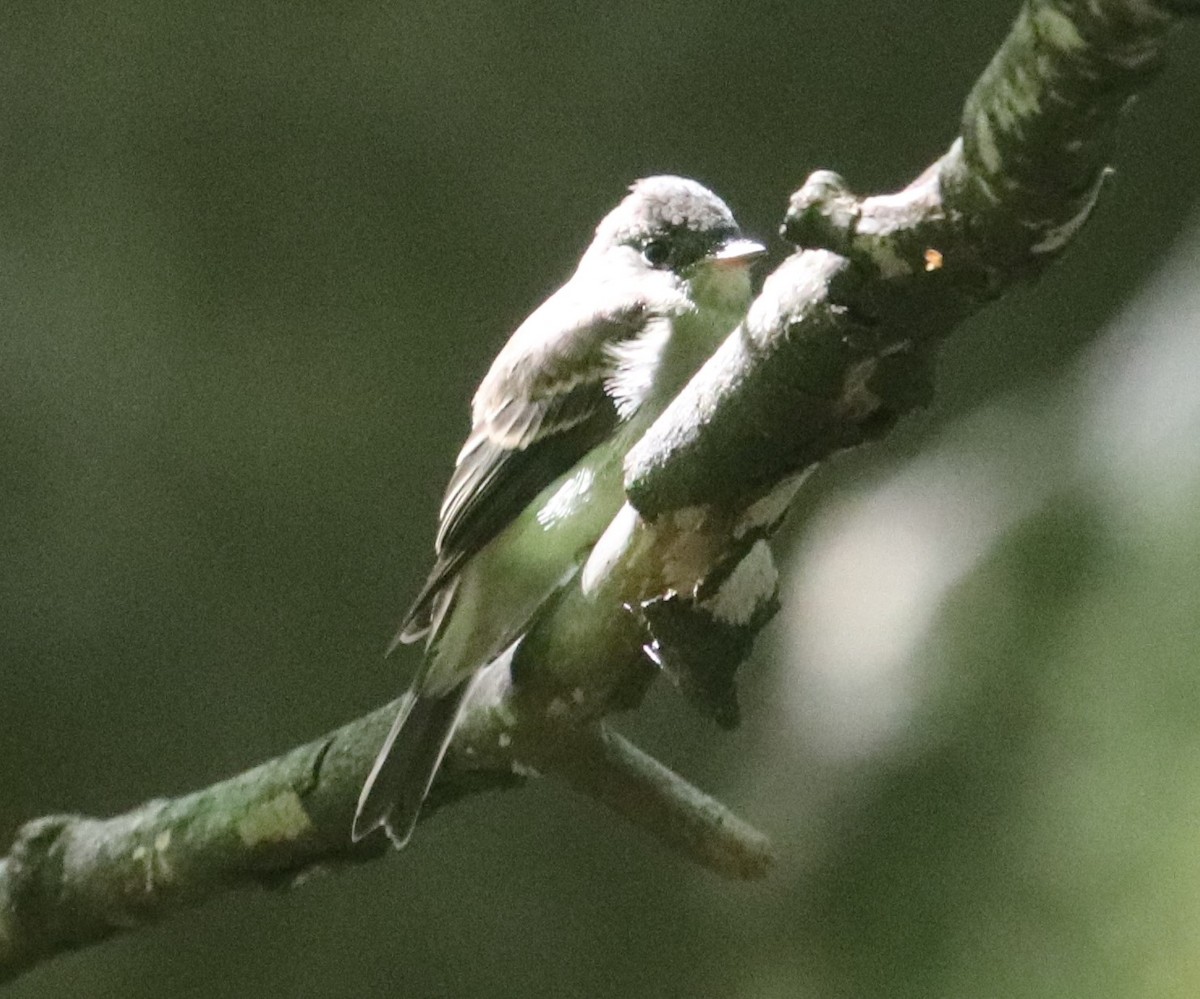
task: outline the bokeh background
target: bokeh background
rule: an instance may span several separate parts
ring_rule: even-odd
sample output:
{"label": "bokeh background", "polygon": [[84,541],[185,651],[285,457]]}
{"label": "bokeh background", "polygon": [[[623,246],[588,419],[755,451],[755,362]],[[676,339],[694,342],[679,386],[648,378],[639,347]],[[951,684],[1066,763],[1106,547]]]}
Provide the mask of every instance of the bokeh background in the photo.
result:
{"label": "bokeh background", "polygon": [[[352,718],[395,694],[404,665],[380,654],[428,563],[436,505],[466,423],[466,399],[509,330],[568,273],[597,221],[634,177],[670,170],[697,177],[725,195],[749,232],[772,238],[788,195],[813,168],[833,167],[866,192],[903,185],[952,140],[964,94],[1004,34],[1017,2],[522,3],[63,2],[7,1],[0,12],[0,839],[32,816],[67,809],[102,815],[211,782]],[[744,727],[721,735],[660,689],[625,730],[771,834],[782,859],[767,883],[733,885],[691,868],[594,806],[550,785],[476,799],[434,817],[405,854],[284,893],[231,895],[151,929],[48,964],[10,989],[12,997],[413,996],[496,997],[1190,997],[1200,993],[1200,332],[1200,27],[1179,36],[1169,68],[1125,123],[1112,182],[1093,221],[1059,266],[962,329],[941,355],[936,404],[873,448],[837,459],[816,476],[779,543],[785,606],[743,673]]]}

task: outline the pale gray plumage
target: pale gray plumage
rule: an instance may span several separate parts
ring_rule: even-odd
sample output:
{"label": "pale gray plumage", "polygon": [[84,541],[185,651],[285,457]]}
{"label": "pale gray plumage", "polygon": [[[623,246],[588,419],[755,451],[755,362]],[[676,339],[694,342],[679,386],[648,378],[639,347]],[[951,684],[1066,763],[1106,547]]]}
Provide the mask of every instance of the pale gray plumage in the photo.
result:
{"label": "pale gray plumage", "polygon": [[399,846],[406,842],[476,672],[518,638],[538,605],[574,570],[621,504],[620,461],[627,449],[743,315],[749,300],[748,264],[763,251],[760,245],[742,238],[730,210],[719,198],[693,180],[664,176],[636,181],[627,197],[602,220],[574,275],[523,322],[497,356],[472,400],[472,430],[459,454],[441,507],[434,568],[406,617],[392,645],[426,639],[426,655],[401,712],[363,790],[353,828],[356,840],[382,824]]}

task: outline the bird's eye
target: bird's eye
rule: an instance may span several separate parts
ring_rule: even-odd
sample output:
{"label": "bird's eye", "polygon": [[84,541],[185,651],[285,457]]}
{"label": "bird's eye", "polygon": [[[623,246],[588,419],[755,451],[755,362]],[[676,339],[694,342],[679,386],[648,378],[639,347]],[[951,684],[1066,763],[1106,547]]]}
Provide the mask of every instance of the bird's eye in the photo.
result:
{"label": "bird's eye", "polygon": [[644,245],[642,252],[644,259],[653,267],[660,267],[666,264],[670,256],[670,248],[666,242],[661,240],[651,240]]}

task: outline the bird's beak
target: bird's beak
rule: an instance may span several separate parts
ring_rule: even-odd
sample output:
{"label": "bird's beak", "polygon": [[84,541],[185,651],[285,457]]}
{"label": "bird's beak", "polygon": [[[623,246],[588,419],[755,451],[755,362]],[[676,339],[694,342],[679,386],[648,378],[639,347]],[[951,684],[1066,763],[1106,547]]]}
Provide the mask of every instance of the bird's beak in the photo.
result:
{"label": "bird's beak", "polygon": [[710,259],[715,265],[723,267],[744,266],[749,264],[766,253],[766,247],[751,239],[738,237],[728,240],[713,253]]}

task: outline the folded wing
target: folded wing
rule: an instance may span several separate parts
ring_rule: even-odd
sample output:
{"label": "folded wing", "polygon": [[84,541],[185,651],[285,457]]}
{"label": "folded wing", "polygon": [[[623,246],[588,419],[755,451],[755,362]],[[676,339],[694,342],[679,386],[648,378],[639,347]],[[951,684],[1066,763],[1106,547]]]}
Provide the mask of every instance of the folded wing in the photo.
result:
{"label": "folded wing", "polygon": [[[613,307],[610,287],[607,295],[578,295],[570,281],[526,320],[497,357],[474,398],[472,430],[460,452],[441,507],[436,547],[437,558],[427,581],[408,612],[393,643],[416,641],[437,631],[441,607],[462,565],[506,528],[537,495],[612,433],[620,417],[605,387],[614,367],[611,345],[631,339],[641,331],[646,313],[644,302],[633,299]],[[606,308],[595,305],[602,296],[611,302]]]}

